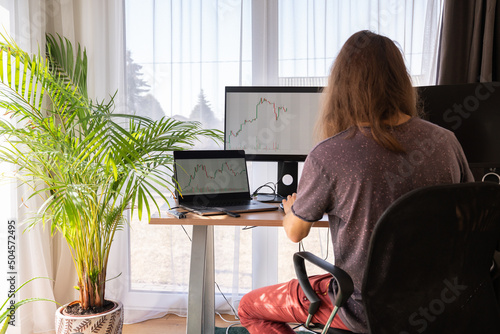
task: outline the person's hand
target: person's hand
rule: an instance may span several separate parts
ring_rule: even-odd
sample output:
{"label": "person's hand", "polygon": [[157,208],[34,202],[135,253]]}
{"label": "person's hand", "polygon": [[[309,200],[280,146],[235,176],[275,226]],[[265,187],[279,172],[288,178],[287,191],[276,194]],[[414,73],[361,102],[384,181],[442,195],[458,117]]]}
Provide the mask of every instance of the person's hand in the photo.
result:
{"label": "person's hand", "polygon": [[293,195],[288,195],[286,199],[282,200],[283,208],[285,214],[288,214],[291,210],[291,208],[296,199],[297,194],[295,193],[291,194]]}

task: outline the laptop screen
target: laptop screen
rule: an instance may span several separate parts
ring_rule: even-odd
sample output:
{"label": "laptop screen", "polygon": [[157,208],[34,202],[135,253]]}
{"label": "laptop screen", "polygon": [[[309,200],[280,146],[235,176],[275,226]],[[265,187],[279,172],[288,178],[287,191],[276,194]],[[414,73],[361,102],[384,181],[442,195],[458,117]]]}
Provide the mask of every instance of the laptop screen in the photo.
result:
{"label": "laptop screen", "polygon": [[232,194],[249,194],[249,188],[246,161],[244,151],[174,151],[176,179],[181,190],[182,196],[185,198],[190,196],[203,195],[208,195],[212,196]]}

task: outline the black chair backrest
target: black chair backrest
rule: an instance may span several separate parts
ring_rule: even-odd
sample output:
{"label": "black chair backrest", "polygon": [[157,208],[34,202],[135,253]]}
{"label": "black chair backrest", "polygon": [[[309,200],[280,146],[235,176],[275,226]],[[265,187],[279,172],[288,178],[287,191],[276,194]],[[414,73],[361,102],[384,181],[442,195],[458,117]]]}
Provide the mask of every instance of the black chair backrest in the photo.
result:
{"label": "black chair backrest", "polygon": [[440,333],[500,333],[500,309],[496,301],[490,275],[494,251],[498,247],[500,236],[500,185],[488,182],[433,186],[419,189],[405,195],[393,203],[380,218],[373,232],[367,264],[363,280],[362,294],[370,329],[372,334]]}

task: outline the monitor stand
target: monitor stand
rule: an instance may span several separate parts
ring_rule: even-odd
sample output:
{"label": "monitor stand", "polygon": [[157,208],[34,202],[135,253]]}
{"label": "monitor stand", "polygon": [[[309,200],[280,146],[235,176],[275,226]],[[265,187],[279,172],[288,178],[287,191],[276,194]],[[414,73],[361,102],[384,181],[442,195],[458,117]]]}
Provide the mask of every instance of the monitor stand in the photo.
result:
{"label": "monitor stand", "polygon": [[294,161],[278,161],[278,172],[277,193],[286,199],[287,196],[297,192],[298,178],[298,162]]}

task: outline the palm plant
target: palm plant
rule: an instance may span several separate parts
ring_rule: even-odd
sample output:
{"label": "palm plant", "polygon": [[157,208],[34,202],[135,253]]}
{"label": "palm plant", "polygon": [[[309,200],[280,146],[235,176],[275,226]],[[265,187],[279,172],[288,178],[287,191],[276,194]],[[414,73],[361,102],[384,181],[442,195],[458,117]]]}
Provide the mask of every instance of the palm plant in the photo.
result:
{"label": "palm plant", "polygon": [[105,293],[106,271],[110,248],[116,232],[125,225],[124,213],[125,209],[137,210],[139,218],[146,211],[149,219],[151,212],[151,205],[158,210],[158,199],[167,200],[164,194],[177,186],[170,178],[173,161],[171,151],[189,148],[202,136],[218,141],[222,140],[220,131],[202,129],[200,124],[195,122],[183,122],[168,118],[155,121],[143,117],[113,113],[114,105],[114,95],[107,101],[93,101],[87,95],[87,56],[80,46],[75,50],[67,39],[47,35],[46,54],[31,55],[20,49],[12,39],[2,36],[6,42],[0,43],[0,108],[4,108],[9,119],[0,121],[0,134],[4,141],[0,149],[0,159],[17,165],[16,177],[32,189],[27,198],[38,197],[43,198],[43,204],[30,219],[28,227],[39,223],[50,225],[52,233],[61,231],[69,246],[77,273],[81,308],[103,307]]}

